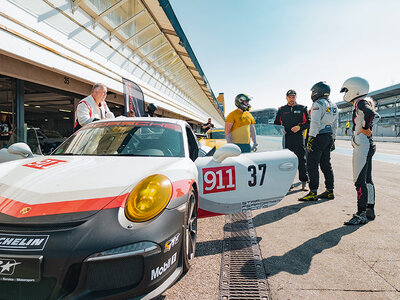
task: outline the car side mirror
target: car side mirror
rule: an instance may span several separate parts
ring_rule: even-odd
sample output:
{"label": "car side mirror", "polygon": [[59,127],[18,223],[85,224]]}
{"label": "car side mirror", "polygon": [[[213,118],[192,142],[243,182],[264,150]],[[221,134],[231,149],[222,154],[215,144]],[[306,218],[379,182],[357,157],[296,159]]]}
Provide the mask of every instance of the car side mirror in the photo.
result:
{"label": "car side mirror", "polygon": [[216,150],[213,156],[213,160],[220,163],[224,160],[229,157],[233,157],[238,156],[241,154],[241,150],[238,145],[233,144],[229,143],[222,146]]}
{"label": "car side mirror", "polygon": [[24,158],[33,157],[33,154],[30,148],[27,144],[20,142],[21,143],[17,143],[13,144],[7,149],[8,153],[22,156]]}

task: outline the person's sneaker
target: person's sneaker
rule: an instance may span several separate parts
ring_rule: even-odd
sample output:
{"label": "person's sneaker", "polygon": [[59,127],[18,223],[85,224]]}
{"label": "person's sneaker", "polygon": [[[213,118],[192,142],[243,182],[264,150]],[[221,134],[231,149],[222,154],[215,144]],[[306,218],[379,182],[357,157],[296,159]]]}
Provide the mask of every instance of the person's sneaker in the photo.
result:
{"label": "person's sneaker", "polygon": [[375,218],[374,208],[368,208],[367,206],[366,213],[366,218],[369,220],[374,220]]}
{"label": "person's sneaker", "polygon": [[344,221],[344,225],[360,225],[365,224],[369,221],[368,220],[366,216],[366,212],[363,212],[359,214],[353,214],[353,216],[349,221],[345,222]]}
{"label": "person's sneaker", "polygon": [[308,182],[304,181],[300,184],[302,185],[302,190],[305,191],[307,190],[307,183]]}
{"label": "person's sneaker", "polygon": [[321,199],[330,199],[330,200],[335,198],[333,191],[334,190],[330,190],[326,189],[326,191],[318,195],[318,198]]}
{"label": "person's sneaker", "polygon": [[317,194],[311,191],[307,194],[307,195],[298,199],[300,201],[317,201],[318,199],[318,198]]}

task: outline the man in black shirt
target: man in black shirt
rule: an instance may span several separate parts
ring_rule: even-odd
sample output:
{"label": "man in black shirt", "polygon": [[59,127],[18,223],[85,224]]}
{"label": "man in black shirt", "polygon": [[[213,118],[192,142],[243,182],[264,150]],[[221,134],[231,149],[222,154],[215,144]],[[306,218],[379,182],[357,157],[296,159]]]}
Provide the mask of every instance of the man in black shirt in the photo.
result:
{"label": "man in black shirt", "polygon": [[286,94],[287,104],[279,108],[275,119],[274,124],[284,126],[285,134],[285,148],[286,148],[295,153],[298,158],[298,164],[299,178],[302,183],[302,189],[305,190],[307,184],[308,178],[306,170],[305,149],[303,131],[309,128],[310,122],[309,115],[307,111],[307,107],[296,103],[296,92],[293,90],[289,90]]}
{"label": "man in black shirt", "polygon": [[211,122],[211,118],[208,118],[208,122],[203,125],[202,128],[202,132],[205,133],[210,129],[214,127],[214,126]]}
{"label": "man in black shirt", "polygon": [[9,140],[12,133],[12,127],[11,123],[5,114],[1,114],[0,117],[0,148],[7,146]]}

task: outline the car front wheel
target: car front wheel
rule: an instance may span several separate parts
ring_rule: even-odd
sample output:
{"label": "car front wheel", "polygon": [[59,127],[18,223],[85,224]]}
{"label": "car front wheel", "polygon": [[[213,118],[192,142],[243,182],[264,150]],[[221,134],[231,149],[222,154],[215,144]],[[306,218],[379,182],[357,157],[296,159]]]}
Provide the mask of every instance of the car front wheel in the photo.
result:
{"label": "car front wheel", "polygon": [[192,188],[188,198],[187,206],[185,214],[184,226],[183,253],[183,271],[186,272],[190,269],[190,261],[194,258],[195,254],[196,243],[197,231],[197,205],[198,205],[194,190],[193,188]]}

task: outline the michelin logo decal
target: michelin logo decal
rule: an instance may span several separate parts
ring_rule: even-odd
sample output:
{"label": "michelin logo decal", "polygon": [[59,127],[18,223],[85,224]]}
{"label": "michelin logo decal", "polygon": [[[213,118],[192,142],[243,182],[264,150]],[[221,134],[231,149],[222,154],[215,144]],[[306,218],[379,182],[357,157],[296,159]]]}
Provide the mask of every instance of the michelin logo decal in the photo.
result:
{"label": "michelin logo decal", "polygon": [[49,237],[48,235],[18,235],[4,234],[0,234],[0,250],[6,249],[7,250],[20,250],[24,251],[43,250],[46,244]]}
{"label": "michelin logo decal", "polygon": [[163,266],[159,267],[156,268],[151,271],[151,280],[153,280],[157,278],[167,271],[176,261],[177,252],[169,258],[167,262],[164,262]]}

